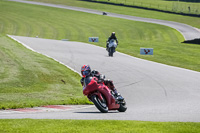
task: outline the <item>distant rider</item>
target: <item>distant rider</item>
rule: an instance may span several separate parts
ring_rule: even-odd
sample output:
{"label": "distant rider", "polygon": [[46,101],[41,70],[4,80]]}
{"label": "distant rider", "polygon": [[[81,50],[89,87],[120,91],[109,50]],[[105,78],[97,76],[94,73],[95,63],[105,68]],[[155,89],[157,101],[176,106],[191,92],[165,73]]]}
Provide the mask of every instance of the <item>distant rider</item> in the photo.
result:
{"label": "distant rider", "polygon": [[117,91],[113,83],[113,81],[108,79],[106,80],[104,75],[100,74],[99,72],[95,70],[91,71],[91,69],[89,65],[83,65],[81,68],[81,73],[83,77],[82,77],[80,81],[83,87],[83,89],[88,85],[90,81],[89,79],[93,77],[96,77],[98,83],[103,82],[108,88],[114,92],[114,96],[115,96],[117,100],[123,100],[123,98]]}
{"label": "distant rider", "polygon": [[112,31],[111,35],[106,42],[106,50],[108,50],[108,46],[111,39],[117,40],[116,41],[117,45],[118,45],[118,41],[116,36],[114,31],[113,33]]}

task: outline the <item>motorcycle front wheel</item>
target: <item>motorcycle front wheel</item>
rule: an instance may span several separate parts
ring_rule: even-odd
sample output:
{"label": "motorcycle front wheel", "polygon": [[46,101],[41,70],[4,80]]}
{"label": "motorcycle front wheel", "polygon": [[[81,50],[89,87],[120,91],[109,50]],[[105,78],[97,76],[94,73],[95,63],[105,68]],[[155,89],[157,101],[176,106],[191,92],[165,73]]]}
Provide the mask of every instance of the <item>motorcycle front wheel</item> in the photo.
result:
{"label": "motorcycle front wheel", "polygon": [[126,103],[124,100],[123,103],[120,103],[120,106],[118,110],[120,112],[125,112],[127,110]]}
{"label": "motorcycle front wheel", "polygon": [[92,101],[95,105],[97,109],[103,113],[107,113],[108,111],[108,107],[106,103],[106,100],[104,96],[101,97],[103,97],[103,101],[102,99],[101,101],[97,95],[93,95],[91,98]]}
{"label": "motorcycle front wheel", "polygon": [[115,52],[115,47],[110,47],[108,51],[109,56],[113,57],[113,53]]}

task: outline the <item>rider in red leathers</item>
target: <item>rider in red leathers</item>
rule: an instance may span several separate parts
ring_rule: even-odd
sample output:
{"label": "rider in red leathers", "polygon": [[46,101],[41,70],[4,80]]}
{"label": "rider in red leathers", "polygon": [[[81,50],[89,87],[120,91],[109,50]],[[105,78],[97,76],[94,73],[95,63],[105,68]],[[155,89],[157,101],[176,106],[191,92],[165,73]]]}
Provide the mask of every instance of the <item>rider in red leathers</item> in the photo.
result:
{"label": "rider in red leathers", "polygon": [[98,83],[99,82],[103,82],[108,88],[114,92],[114,96],[115,96],[117,100],[123,100],[123,98],[117,91],[113,83],[113,81],[108,79],[106,80],[104,75],[100,74],[99,72],[95,70],[91,71],[91,69],[89,65],[83,65],[81,68],[81,72],[82,76],[83,76],[81,80],[80,80],[84,90],[85,86],[86,87],[89,82],[89,80],[88,79],[92,77],[96,77]]}

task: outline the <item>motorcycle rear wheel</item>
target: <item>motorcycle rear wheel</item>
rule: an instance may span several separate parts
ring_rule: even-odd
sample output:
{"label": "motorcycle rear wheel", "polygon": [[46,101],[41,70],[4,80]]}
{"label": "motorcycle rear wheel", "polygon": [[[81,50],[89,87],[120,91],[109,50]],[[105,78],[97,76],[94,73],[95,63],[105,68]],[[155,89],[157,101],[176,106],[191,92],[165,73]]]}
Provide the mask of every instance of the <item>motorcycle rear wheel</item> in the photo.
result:
{"label": "motorcycle rear wheel", "polygon": [[92,102],[94,103],[98,110],[102,112],[103,113],[107,113],[108,111],[108,107],[106,103],[106,99],[102,96],[103,98],[102,102],[97,95],[93,95],[91,98]]}

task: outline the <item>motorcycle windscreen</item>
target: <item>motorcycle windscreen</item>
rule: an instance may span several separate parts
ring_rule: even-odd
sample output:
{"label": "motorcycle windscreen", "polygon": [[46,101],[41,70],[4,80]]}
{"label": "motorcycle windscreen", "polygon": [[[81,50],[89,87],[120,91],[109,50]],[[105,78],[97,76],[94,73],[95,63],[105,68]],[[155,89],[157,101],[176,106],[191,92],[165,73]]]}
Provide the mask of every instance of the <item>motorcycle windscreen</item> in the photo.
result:
{"label": "motorcycle windscreen", "polygon": [[108,46],[111,47],[116,47],[117,45],[116,40],[112,39],[111,39]]}

